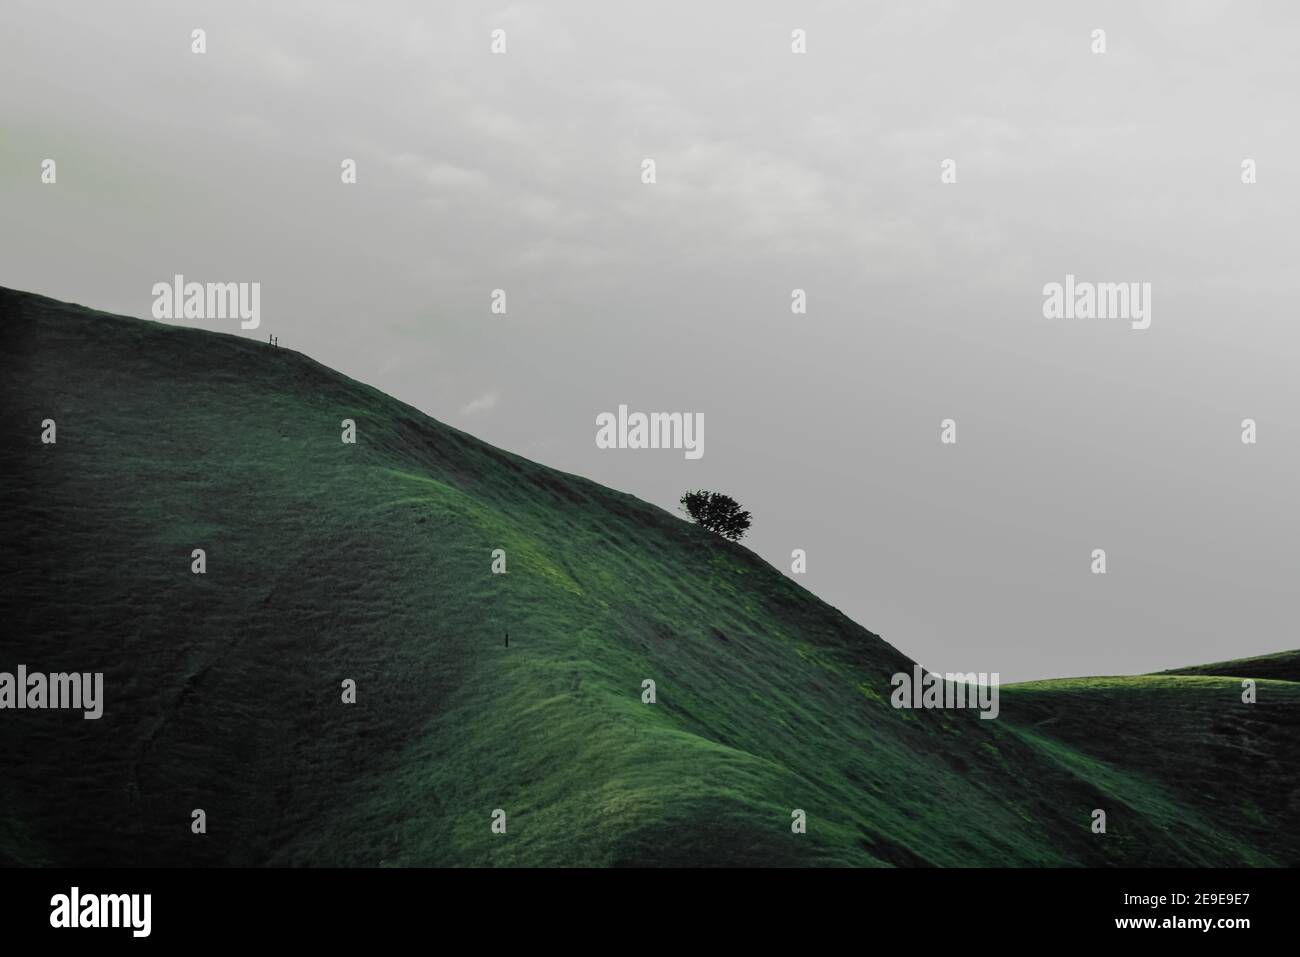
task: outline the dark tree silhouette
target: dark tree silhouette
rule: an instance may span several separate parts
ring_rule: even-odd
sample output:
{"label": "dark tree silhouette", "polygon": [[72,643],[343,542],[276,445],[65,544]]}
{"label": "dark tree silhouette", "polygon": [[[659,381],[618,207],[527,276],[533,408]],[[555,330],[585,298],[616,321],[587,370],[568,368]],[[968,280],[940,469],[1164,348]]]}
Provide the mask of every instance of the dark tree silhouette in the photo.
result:
{"label": "dark tree silhouette", "polygon": [[732,541],[738,541],[751,526],[751,513],[741,509],[739,503],[729,496],[722,493],[699,490],[686,492],[680,499],[681,506],[691,519],[704,528]]}

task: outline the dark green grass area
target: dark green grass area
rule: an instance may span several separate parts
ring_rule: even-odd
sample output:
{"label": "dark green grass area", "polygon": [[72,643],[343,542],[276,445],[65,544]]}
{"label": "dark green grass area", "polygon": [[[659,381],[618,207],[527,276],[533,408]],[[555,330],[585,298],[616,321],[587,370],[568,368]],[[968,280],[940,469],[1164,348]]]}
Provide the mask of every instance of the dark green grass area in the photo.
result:
{"label": "dark green grass area", "polygon": [[1217,676],[1228,676],[1242,678],[1270,679],[1295,682],[1300,681],[1300,651],[1288,651],[1278,653],[1222,662],[1171,669],[1159,674],[1171,674]]}
{"label": "dark green grass area", "polygon": [[[1160,677],[1040,683],[1007,689],[998,721],[967,712],[892,709],[890,677],[913,663],[758,558],[636,498],[497,450],[291,351],[251,340],[128,319],[0,289],[3,422],[0,670],[105,671],[105,717],[93,722],[71,712],[0,711],[0,861],[22,864],[379,865],[1202,865],[1297,864],[1296,686],[1261,681],[1259,704],[1244,706],[1229,679]],[[191,549],[207,549],[207,575],[190,574]],[[1094,807],[1108,809],[1108,834],[1089,832]],[[492,549],[507,550],[508,575],[490,574]],[[58,444],[40,444],[40,421],[57,420]],[[207,811],[208,834],[190,834],[191,809]],[[357,445],[340,443],[341,419],[357,421]],[[340,703],[343,679],[357,681],[358,704]],[[807,834],[790,833],[794,808],[807,812]],[[508,812],[506,835],[490,831],[495,808]],[[641,703],[644,678],[657,682],[658,703]]]}
{"label": "dark green grass area", "polygon": [[1132,855],[1145,854],[1148,864],[1173,866],[1189,858],[1218,860],[1242,866],[1295,864],[1300,858],[1300,791],[1297,787],[1297,764],[1300,759],[1300,683],[1259,679],[1254,704],[1243,703],[1241,680],[1224,677],[1153,675],[1132,677],[1071,679],[1020,684],[1002,689],[1009,728],[1024,740],[1038,745],[1063,767],[1088,775],[1099,787],[1096,807],[1107,811],[1109,839],[1132,845]]}

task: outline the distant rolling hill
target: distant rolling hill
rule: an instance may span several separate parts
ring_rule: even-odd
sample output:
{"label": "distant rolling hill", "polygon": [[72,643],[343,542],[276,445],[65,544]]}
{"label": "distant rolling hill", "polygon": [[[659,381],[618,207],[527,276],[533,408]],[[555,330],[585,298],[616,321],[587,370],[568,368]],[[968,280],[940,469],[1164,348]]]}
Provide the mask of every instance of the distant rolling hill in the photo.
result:
{"label": "distant rolling hill", "polygon": [[[894,710],[889,677],[913,662],[758,558],[638,499],[498,450],[292,351],[252,340],[116,316],[0,289],[3,422],[0,670],[104,671],[104,718],[54,711],[0,711],[0,861],[23,865],[761,865],[922,866],[1295,865],[1300,863],[1300,689],[1293,670],[1259,670],[1259,703],[1242,705],[1237,672],[1037,682],[1003,689],[1001,718],[981,721],[973,711]],[[340,420],[356,420],[357,444],[340,442]],[[191,574],[192,549],[206,549],[207,574]],[[1107,810],[1107,834],[1090,832],[1093,808]],[[57,444],[40,443],[42,420],[57,421]],[[490,573],[495,548],[506,550],[508,574]],[[206,811],[207,834],[190,833],[193,809]],[[792,810],[807,812],[807,834],[791,833]],[[643,679],[657,682],[657,703],[641,703]],[[507,833],[491,832],[493,810],[507,811]],[[356,681],[357,703],[341,703],[343,680]]]}
{"label": "distant rolling hill", "polygon": [[1193,666],[1169,670],[1161,674],[1171,674],[1223,676],[1232,676],[1240,678],[1259,678],[1289,681],[1300,681],[1300,651],[1289,651],[1243,659]]}

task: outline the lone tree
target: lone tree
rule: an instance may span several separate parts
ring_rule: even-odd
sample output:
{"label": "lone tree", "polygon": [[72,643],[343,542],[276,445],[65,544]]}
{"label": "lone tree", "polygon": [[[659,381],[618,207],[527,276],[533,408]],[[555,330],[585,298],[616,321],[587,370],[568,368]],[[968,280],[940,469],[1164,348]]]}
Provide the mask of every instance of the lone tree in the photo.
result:
{"label": "lone tree", "polygon": [[694,522],[706,529],[732,541],[738,541],[751,526],[751,513],[741,509],[739,503],[729,496],[721,493],[699,490],[686,492],[680,499],[681,506]]}

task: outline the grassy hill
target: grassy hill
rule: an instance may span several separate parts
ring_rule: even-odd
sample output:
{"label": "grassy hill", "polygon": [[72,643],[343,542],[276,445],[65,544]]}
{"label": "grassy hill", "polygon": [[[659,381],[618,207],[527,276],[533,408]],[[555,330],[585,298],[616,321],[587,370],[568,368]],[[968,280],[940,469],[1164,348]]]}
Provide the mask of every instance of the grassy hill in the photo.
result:
{"label": "grassy hill", "polygon": [[[104,671],[106,715],[96,722],[68,712],[0,711],[0,861],[19,864],[376,865],[1294,865],[1300,862],[1300,777],[1295,750],[1300,684],[1263,679],[1258,705],[1243,705],[1230,677],[1160,676],[1033,683],[1004,689],[1000,720],[980,720],[974,711],[898,711],[889,706],[890,678],[911,660],[753,555],[635,498],[498,450],[292,351],[249,340],[105,314],[0,289],[4,439],[1,465],[0,670]],[[508,575],[491,574],[492,549],[507,550]],[[57,445],[40,443],[41,420],[57,420]],[[1107,834],[1090,833],[1090,812],[1108,810]],[[191,574],[191,549],[207,550],[207,574]],[[193,808],[207,811],[208,834],[190,833]],[[807,811],[807,834],[790,833],[793,808]],[[339,441],[343,418],[356,420],[357,444]],[[357,681],[357,704],[341,704],[341,681]],[[507,834],[490,831],[495,808],[508,812]],[[641,703],[644,678],[657,682],[657,704]]]}
{"label": "grassy hill", "polygon": [[1296,682],[1300,680],[1300,651],[1287,651],[1278,653],[1243,659],[1173,669],[1160,673],[1169,674],[1231,676],[1242,678],[1271,679]]}

